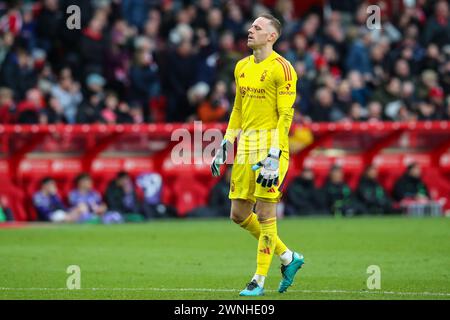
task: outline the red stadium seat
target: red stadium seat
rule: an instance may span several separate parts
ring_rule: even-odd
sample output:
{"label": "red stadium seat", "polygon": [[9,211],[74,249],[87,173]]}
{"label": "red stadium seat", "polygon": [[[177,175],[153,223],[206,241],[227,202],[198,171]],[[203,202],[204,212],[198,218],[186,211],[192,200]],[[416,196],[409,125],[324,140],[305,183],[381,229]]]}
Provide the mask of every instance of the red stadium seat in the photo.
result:
{"label": "red stadium seat", "polygon": [[185,216],[187,212],[188,212],[197,207],[202,206],[206,204],[208,193],[208,188],[201,183],[192,175],[188,173],[184,176],[181,176],[176,179],[173,186],[173,191],[175,199],[175,204],[177,209],[180,216]]}

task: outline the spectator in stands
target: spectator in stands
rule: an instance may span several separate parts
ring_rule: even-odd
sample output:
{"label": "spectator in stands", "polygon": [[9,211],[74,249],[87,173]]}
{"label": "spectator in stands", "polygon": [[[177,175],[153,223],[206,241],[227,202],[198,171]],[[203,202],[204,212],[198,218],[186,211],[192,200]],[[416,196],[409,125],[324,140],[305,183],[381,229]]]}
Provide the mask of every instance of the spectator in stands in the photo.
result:
{"label": "spectator in stands", "polygon": [[116,123],[121,124],[141,123],[143,123],[143,118],[141,122],[136,116],[136,119],[133,113],[136,109],[137,108],[131,108],[128,103],[117,100],[118,101],[118,105],[116,111]]}
{"label": "spectator in stands", "polygon": [[321,26],[320,23],[320,18],[318,14],[316,13],[309,13],[305,18],[300,30],[305,36],[307,40],[308,43],[313,44],[317,44],[321,42],[321,38],[319,33],[318,32]]}
{"label": "spectator in stands", "polygon": [[131,83],[131,91],[132,99],[139,102],[142,107],[145,121],[148,122],[151,120],[149,110],[150,99],[158,97],[160,94],[161,87],[159,75],[159,68],[154,59],[154,55],[152,51],[152,46],[150,42],[147,38],[142,37],[137,39],[136,44],[136,49],[134,61],[129,71],[129,76]]}
{"label": "spectator in stands", "polygon": [[105,62],[105,77],[108,83],[108,87],[117,92],[118,96],[125,96],[129,80],[128,74],[129,72],[129,63],[131,56],[130,51],[127,44],[134,39],[132,38],[135,34],[135,30],[129,26],[125,20],[119,19],[113,24],[111,32],[110,49],[106,51]]}
{"label": "spectator in stands", "polygon": [[325,201],[328,209],[331,214],[338,215],[352,216],[358,214],[364,214],[366,211],[365,207],[360,203],[353,193],[349,186],[345,183],[343,170],[340,166],[334,165],[331,169],[327,180],[322,189],[325,196]]}
{"label": "spectator in stands", "polygon": [[80,88],[80,84],[73,79],[72,71],[68,68],[63,68],[60,73],[58,84],[53,87],[51,93],[59,102],[61,106],[64,111],[64,115],[68,123],[72,124],[76,122],[77,107],[81,102],[83,98]]}
{"label": "spectator in stands", "polygon": [[369,121],[382,121],[383,119],[383,108],[381,104],[377,101],[370,101],[367,107],[368,115],[367,117]]}
{"label": "spectator in stands", "polygon": [[[144,118],[142,109],[140,104],[135,102],[133,102],[128,105],[129,109],[129,114],[132,118],[133,119],[133,123],[137,124],[141,124],[144,123]],[[123,104],[124,102],[120,103]]]}
{"label": "spectator in stands", "polygon": [[412,163],[407,168],[406,172],[396,182],[394,186],[393,193],[394,199],[397,200],[401,208],[409,215],[416,215],[421,216],[425,215],[440,216],[442,213],[442,202],[433,200],[431,197],[427,187],[421,178],[421,169],[418,163]]}
{"label": "spectator in stands", "polygon": [[395,61],[394,70],[394,74],[402,83],[411,79],[411,76],[410,67],[408,63],[405,59],[399,59]]}
{"label": "spectator in stands", "polygon": [[434,42],[441,46],[445,45],[450,43],[450,20],[449,5],[447,1],[443,0],[440,0],[435,3],[434,11],[434,15],[428,20],[424,30],[423,39],[425,43]]}
{"label": "spectator in stands", "polygon": [[343,75],[343,72],[342,67],[340,63],[340,58],[336,49],[333,45],[329,44],[324,44],[322,49],[323,53],[322,54],[330,73],[333,77],[333,79],[337,79]]}
{"label": "spectator in stands", "polygon": [[[187,94],[188,102],[190,106],[190,109],[199,111],[198,110],[199,106],[206,102],[208,98],[207,97],[211,90],[209,85],[205,82],[201,81],[202,82],[198,82],[188,89]],[[192,115],[188,117],[187,121],[191,120],[189,119],[194,119],[194,115]]]}
{"label": "spectator in stands", "polygon": [[87,94],[84,100],[78,107],[76,118],[76,122],[79,123],[91,124],[100,122],[102,120],[101,113],[101,108],[102,100],[101,95],[96,93],[91,92]]}
{"label": "spectator in stands", "polygon": [[79,48],[82,61],[83,71],[83,75],[87,75],[91,73],[98,73],[102,74],[103,70],[103,66],[107,45],[103,31],[107,22],[107,14],[103,11],[98,10],[89,22],[88,26],[83,29],[80,42],[80,48]]}
{"label": "spectator in stands", "polygon": [[64,204],[58,193],[56,182],[50,177],[46,177],[41,180],[39,192],[38,190],[33,196],[33,204],[37,212],[39,220],[53,222],[77,222],[84,219],[83,214],[83,206],[75,206],[69,210]]}
{"label": "spectator in stands", "polygon": [[445,111],[443,118],[445,120],[449,121],[450,119],[450,96],[448,96],[446,100],[446,104]]}
{"label": "spectator in stands", "polygon": [[401,94],[401,100],[404,105],[410,110],[413,109],[413,105],[417,102],[417,98],[415,94],[415,86],[413,82],[411,81],[405,81],[402,83]]}
{"label": "spectator in stands", "polygon": [[200,28],[206,29],[207,27],[207,17],[208,13],[212,8],[213,4],[213,0],[201,0],[197,2],[196,6],[197,16],[195,21],[195,25]]}
{"label": "spectator in stands", "polygon": [[37,88],[42,91],[44,95],[50,95],[53,88],[57,82],[57,76],[53,73],[51,65],[48,62],[44,63],[44,64],[39,71],[37,83]]}
{"label": "spectator in stands", "polygon": [[16,119],[15,120],[16,114],[15,115],[16,110],[16,106],[14,102],[13,95],[13,90],[10,89],[5,87],[0,87],[0,123],[3,124],[8,124],[15,123]]}
{"label": "spectator in stands", "polygon": [[206,27],[207,35],[212,46],[216,51],[219,46],[219,41],[220,35],[223,30],[222,28],[223,20],[222,12],[219,8],[213,7],[215,8],[211,8],[208,12],[207,19],[207,29]]}
{"label": "spectator in stands", "polygon": [[442,115],[444,111],[445,100],[445,96],[444,92],[441,87],[435,87],[430,90],[429,95],[429,100],[428,98],[429,103],[433,105],[435,109],[434,116],[435,119],[437,120],[442,118]]}
{"label": "spectator in stands", "polygon": [[86,78],[86,85],[85,92],[87,95],[90,94],[97,94],[103,101],[105,94],[104,89],[106,84],[106,80],[105,79],[101,74],[97,73],[90,73]]}
{"label": "spectator in stands", "polygon": [[379,88],[375,91],[371,97],[371,100],[379,102],[384,108],[388,104],[399,100],[401,91],[401,83],[399,79],[394,77],[394,78],[389,79],[387,83],[383,86]]}
{"label": "spectator in stands", "polygon": [[389,45],[382,45],[379,43],[376,45],[371,47],[371,55],[372,73],[370,77],[372,85],[376,87],[382,85],[386,78],[388,78],[387,71],[385,67],[387,63],[387,52],[389,48]]}
{"label": "spectator in stands", "polygon": [[113,92],[106,92],[105,97],[104,104],[102,109],[100,113],[101,117],[101,122],[108,124],[113,124],[118,123],[118,112],[119,100],[117,94]]}
{"label": "spectator in stands", "polygon": [[323,87],[316,91],[315,104],[310,108],[309,113],[313,121],[320,121],[324,122],[333,121],[337,121],[343,119],[345,115],[336,107],[333,101],[333,96],[332,92],[329,88]]}
{"label": "spectator in stands", "polygon": [[366,106],[368,99],[370,96],[370,92],[366,86],[362,74],[357,71],[352,71],[348,74],[349,82],[351,87],[351,91],[352,101],[359,103],[362,106]]}
{"label": "spectator in stands", "polygon": [[196,78],[197,82],[204,82],[211,86],[213,85],[216,79],[217,73],[217,52],[219,48],[220,37],[214,45],[209,39],[206,31],[201,29],[197,31],[196,37],[197,39],[196,44],[197,60],[196,71],[197,76]]}
{"label": "spectator in stands", "polygon": [[445,59],[446,61],[440,70],[441,82],[442,87],[444,92],[448,94],[446,95],[449,96],[450,90],[450,45],[445,46]]}
{"label": "spectator in stands", "polygon": [[148,14],[148,19],[144,27],[143,34],[146,38],[147,38],[153,43],[154,43],[156,48],[160,47],[160,46],[163,41],[163,40],[160,33],[162,16],[161,18],[161,13],[156,7],[152,9],[151,9]]}
{"label": "spectator in stands", "polygon": [[58,38],[60,30],[63,25],[64,21],[64,16],[60,13],[59,2],[56,0],[46,0],[42,1],[43,5],[42,10],[36,20],[36,29],[37,45],[48,53],[51,53],[54,48],[54,39]]}
{"label": "spectator in stands", "polygon": [[437,111],[435,105],[431,103],[424,101],[420,101],[422,102],[419,102],[417,107],[418,115],[418,119],[421,120],[436,120],[437,118]]}
{"label": "spectator in stands", "polygon": [[140,29],[142,28],[147,18],[147,15],[152,5],[155,5],[159,2],[154,0],[149,1],[133,0],[121,0],[121,9],[122,13],[125,18],[131,25],[135,26]]}
{"label": "spectator in stands", "polygon": [[139,189],[144,195],[142,204],[142,208],[144,215],[147,219],[158,218],[175,217],[177,214],[176,209],[163,203],[162,204],[162,199],[163,183],[162,176],[156,172],[146,173],[139,174],[136,179],[136,184]]}
{"label": "spectator in stands", "polygon": [[226,84],[222,81],[218,81],[215,86],[213,90],[204,101],[200,103],[197,110],[199,119],[203,122],[220,122],[225,120],[227,114],[230,108],[229,102],[227,98],[227,89]]}
{"label": "spectator in stands", "polygon": [[239,37],[244,35],[246,35],[245,25],[245,21],[243,13],[241,7],[234,1],[230,1],[226,3],[226,15],[224,18],[224,22],[223,26],[225,30],[230,30],[231,34],[235,35]]}
{"label": "spectator in stands", "polygon": [[13,90],[15,95],[15,98],[19,100],[25,98],[27,91],[35,86],[37,81],[37,75],[33,65],[33,59],[28,51],[22,47],[16,47],[16,49],[8,53],[0,69],[0,84]]}
{"label": "spectator in stands", "polygon": [[302,215],[321,214],[326,213],[327,210],[324,205],[323,196],[322,191],[315,186],[314,179],[314,172],[309,168],[305,168],[298,177],[295,178],[289,185],[286,192],[286,202],[285,215],[288,216]]}
{"label": "spectator in stands", "polygon": [[182,121],[194,113],[189,104],[186,91],[195,84],[196,57],[190,40],[183,40],[176,45],[176,50],[169,52],[168,60],[168,64],[171,68],[167,70],[168,85],[167,83],[166,94],[168,98],[167,121],[172,122]]}
{"label": "spectator in stands", "polygon": [[65,123],[67,122],[64,114],[64,110],[59,100],[55,97],[51,95],[49,95],[46,99],[46,105],[44,109],[42,109],[40,123],[45,124],[50,124]]}
{"label": "spectator in stands", "polygon": [[[299,113],[303,115],[309,114],[309,111],[311,107],[311,103],[313,98],[312,94],[313,90],[313,84],[311,80],[311,76],[305,75],[301,82],[299,80],[297,83],[297,98],[294,106]],[[298,75],[299,74],[306,74],[305,64],[301,61],[295,63],[294,67]],[[337,103],[337,107],[340,108],[339,101]]]}
{"label": "spectator in stands", "polygon": [[286,54],[286,58],[294,65],[298,61],[302,61],[305,65],[305,71],[310,72],[315,69],[313,55],[309,52],[308,47],[308,43],[306,37],[303,33],[299,32],[293,36],[292,42],[290,48]]}
{"label": "spectator in stands", "polygon": [[375,214],[387,214],[394,213],[394,209],[392,207],[392,203],[381,184],[377,180],[377,168],[373,165],[369,165],[366,169],[361,177],[356,191],[358,199],[364,204],[368,211],[368,213]]}
{"label": "spectator in stands", "polygon": [[342,113],[348,114],[349,107],[352,101],[352,89],[351,89],[349,81],[345,80],[343,80],[338,86],[336,92],[336,96],[335,101],[336,105]]}
{"label": "spectator in stands", "polygon": [[35,88],[31,88],[26,93],[26,99],[20,102],[17,106],[17,112],[16,110],[17,118],[17,122],[23,124],[37,124],[43,121],[42,114],[42,110],[44,106],[45,101],[41,91]]}
{"label": "spectator in stands", "polygon": [[89,174],[85,173],[82,173],[76,177],[75,182],[76,188],[69,193],[69,204],[73,207],[82,207],[82,221],[90,221],[97,222],[101,220],[105,223],[118,223],[122,222],[122,216],[116,212],[108,212],[107,206],[103,201],[100,193],[93,189],[93,181]]}
{"label": "spectator in stands", "polygon": [[417,95],[419,99],[424,100],[428,97],[431,90],[439,86],[438,79],[438,75],[435,71],[428,69],[421,73],[421,77],[417,87]]}
{"label": "spectator in stands", "polygon": [[1,194],[0,195],[0,223],[7,221],[14,221],[14,215],[10,207],[8,198],[5,196]]}
{"label": "spectator in stands", "polygon": [[10,32],[0,32],[0,66],[2,65],[11,49],[14,43],[14,35]]}
{"label": "spectator in stands", "polygon": [[241,53],[237,51],[235,43],[236,39],[233,33],[229,31],[224,31],[220,38],[219,45],[217,65],[217,79],[223,81],[227,84],[231,84],[234,83],[234,69],[237,62],[241,57]]}
{"label": "spectator in stands", "polygon": [[8,1],[2,3],[0,14],[1,14],[0,27],[0,32],[11,32],[15,36],[19,36],[23,22],[21,11],[21,3],[18,1]]}
{"label": "spectator in stands", "polygon": [[136,222],[143,221],[144,217],[141,213],[140,207],[133,182],[131,178],[127,172],[120,171],[114,179],[110,181],[105,193],[105,199],[109,210],[117,212],[123,216],[125,221],[132,221]]}
{"label": "spectator in stands", "polygon": [[366,119],[366,109],[361,106],[358,102],[355,102],[350,105],[350,108],[346,118],[347,120],[356,122],[365,121]]}
{"label": "spectator in stands", "polygon": [[421,166],[417,163],[412,163],[407,166],[406,172],[398,179],[394,185],[393,192],[393,196],[396,201],[401,201],[405,199],[426,200],[430,198],[429,194],[428,189],[424,183],[421,178]]}
{"label": "spectator in stands", "polygon": [[357,70],[364,76],[369,76],[372,72],[372,67],[370,59],[370,53],[369,49],[371,44],[371,33],[363,27],[359,32],[358,37],[355,39],[350,47],[348,55],[346,61],[346,67],[347,71]]}
{"label": "spectator in stands", "polygon": [[421,65],[422,69],[437,71],[439,67],[442,62],[443,58],[440,51],[438,46],[434,43],[429,43],[426,49],[425,55],[422,60]]}

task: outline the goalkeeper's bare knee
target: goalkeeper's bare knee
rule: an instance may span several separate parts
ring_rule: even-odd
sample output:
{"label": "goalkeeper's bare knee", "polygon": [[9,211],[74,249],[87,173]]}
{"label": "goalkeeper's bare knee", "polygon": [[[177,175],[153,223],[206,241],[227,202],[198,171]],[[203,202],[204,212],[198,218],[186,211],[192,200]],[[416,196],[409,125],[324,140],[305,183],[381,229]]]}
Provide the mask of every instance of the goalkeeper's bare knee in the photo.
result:
{"label": "goalkeeper's bare knee", "polygon": [[246,220],[248,217],[252,212],[253,207],[253,203],[252,203],[248,201],[239,199],[234,199],[236,200],[232,200],[232,202],[230,214],[230,219],[237,224],[239,224]]}
{"label": "goalkeeper's bare knee", "polygon": [[255,209],[256,209],[256,213],[260,222],[269,219],[276,217],[276,211],[277,203],[268,202],[264,201],[258,200]]}
{"label": "goalkeeper's bare knee", "polygon": [[237,224],[240,224],[246,220],[248,216],[252,213],[251,211],[246,213],[236,211],[232,210],[231,209],[230,215],[230,219]]}

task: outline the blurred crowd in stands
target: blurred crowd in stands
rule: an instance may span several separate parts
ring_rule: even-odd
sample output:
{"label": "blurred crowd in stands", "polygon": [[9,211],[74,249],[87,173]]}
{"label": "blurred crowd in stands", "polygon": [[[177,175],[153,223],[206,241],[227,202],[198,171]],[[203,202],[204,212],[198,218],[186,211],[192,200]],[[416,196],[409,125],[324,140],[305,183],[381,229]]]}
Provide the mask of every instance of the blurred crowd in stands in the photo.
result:
{"label": "blurred crowd in stands", "polygon": [[135,182],[127,172],[118,172],[115,178],[110,181],[103,195],[94,188],[92,177],[86,173],[82,173],[75,178],[74,187],[64,199],[57,187],[56,181],[50,177],[46,177],[41,180],[40,188],[32,197],[33,206],[36,211],[38,220],[43,221],[57,222],[100,223],[107,224],[129,222],[139,222],[151,219],[176,216],[176,210],[161,203],[161,177],[157,173],[139,175]]}
{"label": "blurred crowd in stands", "polygon": [[[391,192],[387,192],[377,178],[377,169],[370,165],[361,176],[356,188],[352,190],[345,180],[342,168],[336,165],[331,168],[325,182],[319,186],[312,170],[305,167],[300,175],[294,178],[284,190],[284,195],[279,215],[284,216],[323,215],[346,216],[396,214],[404,213],[419,216],[429,215],[436,216],[442,215],[443,204],[433,199],[421,178],[421,167],[416,163],[411,163],[395,183]],[[139,222],[164,218],[174,218],[181,215],[173,205],[162,204],[162,179],[158,173],[144,173],[133,179],[127,172],[119,172],[116,177],[109,182],[106,189],[102,194],[94,188],[93,179],[88,173],[82,173],[74,179],[74,188],[64,196],[58,188],[56,181],[50,177],[46,177],[41,180],[39,189],[33,195],[32,202],[38,221],[103,224],[130,222]],[[196,206],[181,216],[192,218],[199,217],[229,217],[232,202],[228,200],[231,172],[230,167],[218,182],[208,192],[205,206]],[[14,220],[14,215],[5,199],[0,194],[0,222]],[[183,203],[177,203],[181,208]]]}
{"label": "blurred crowd in stands", "polygon": [[[295,121],[365,121],[390,120],[397,121],[450,119],[450,24],[449,3],[445,0],[400,1],[402,10],[393,10],[389,0],[376,1],[340,0],[325,1],[326,6],[313,6],[306,12],[296,13],[293,0],[266,1],[262,0],[201,0],[193,1],[171,0],[79,0],[81,30],[70,30],[65,23],[70,16],[66,9],[75,2],[66,0],[13,0],[0,2],[0,123],[106,123],[183,122],[199,119],[206,122],[227,121],[234,99],[233,70],[236,62],[251,52],[246,46],[247,30],[255,17],[264,12],[271,12],[283,22],[283,33],[274,48],[292,63],[299,76]],[[369,30],[366,25],[368,4],[377,4],[381,10],[381,29]]]}
{"label": "blurred crowd in stands", "polygon": [[406,169],[403,175],[396,181],[390,195],[377,179],[378,171],[373,165],[368,167],[362,175],[355,190],[351,189],[344,179],[344,173],[341,167],[333,165],[323,186],[319,188],[315,185],[314,174],[310,169],[304,169],[300,176],[293,180],[286,191],[286,204],[285,215],[290,216],[301,214],[331,214],[343,216],[349,216],[369,214],[384,214],[407,213],[411,215],[442,215],[442,204],[432,199],[427,187],[421,179],[421,167],[416,163],[412,163]]}

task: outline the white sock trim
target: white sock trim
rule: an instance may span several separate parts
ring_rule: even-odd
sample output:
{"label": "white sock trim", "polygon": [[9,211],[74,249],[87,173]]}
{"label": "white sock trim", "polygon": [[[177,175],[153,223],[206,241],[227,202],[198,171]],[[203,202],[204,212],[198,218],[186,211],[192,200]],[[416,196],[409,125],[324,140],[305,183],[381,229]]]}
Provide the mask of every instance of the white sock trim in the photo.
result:
{"label": "white sock trim", "polygon": [[286,266],[291,263],[291,262],[293,258],[293,252],[291,250],[287,249],[287,250],[283,252],[280,256],[281,263],[285,266]]}
{"label": "white sock trim", "polygon": [[260,275],[256,274],[255,274],[252,279],[252,281],[255,280],[262,289],[264,286],[265,276]]}

